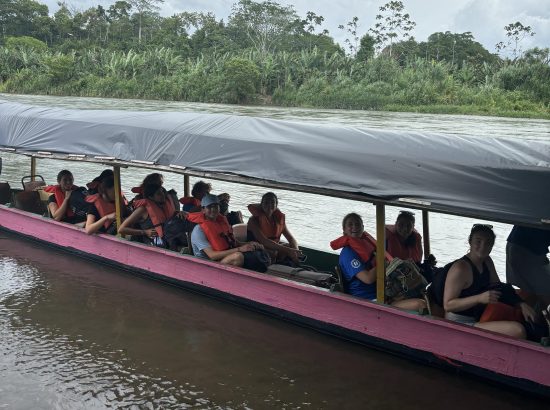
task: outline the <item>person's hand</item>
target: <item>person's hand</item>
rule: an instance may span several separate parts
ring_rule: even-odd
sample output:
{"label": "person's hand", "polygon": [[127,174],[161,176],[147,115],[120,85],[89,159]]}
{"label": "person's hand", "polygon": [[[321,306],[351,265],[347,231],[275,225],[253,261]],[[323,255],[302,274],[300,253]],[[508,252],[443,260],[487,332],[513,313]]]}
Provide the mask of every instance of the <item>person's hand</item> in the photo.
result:
{"label": "person's hand", "polygon": [[256,249],[253,242],[250,242],[240,246],[237,248],[239,252],[248,252],[256,250]]}
{"label": "person's hand", "polygon": [[67,190],[69,191],[65,191],[65,200],[68,200],[70,197],[73,191],[71,190]]}
{"label": "person's hand", "polygon": [[261,244],[257,242],[253,241],[249,243],[251,243],[254,247],[254,250],[263,250],[264,248],[265,247]]}
{"label": "person's hand", "polygon": [[147,229],[143,230],[144,235],[150,238],[153,238],[158,236],[158,234],[154,227],[149,229]]}
{"label": "person's hand", "polygon": [[184,211],[178,211],[176,214],[177,217],[181,219],[186,219],[188,214],[189,214],[188,212]]}
{"label": "person's hand", "polygon": [[106,220],[109,221],[114,221],[116,218],[116,213],[114,212],[106,215],[105,216]]}
{"label": "person's hand", "polygon": [[520,306],[522,313],[523,316],[526,321],[529,322],[533,323],[536,319],[536,313],[533,308],[526,303],[525,302],[521,302],[519,306]]}
{"label": "person's hand", "polygon": [[478,295],[478,297],[479,303],[483,304],[496,303],[500,299],[501,293],[500,291],[494,290],[490,290],[485,292]]}
{"label": "person's hand", "polygon": [[296,264],[299,265],[303,256],[303,254],[299,249],[289,248],[286,251],[287,256]]}

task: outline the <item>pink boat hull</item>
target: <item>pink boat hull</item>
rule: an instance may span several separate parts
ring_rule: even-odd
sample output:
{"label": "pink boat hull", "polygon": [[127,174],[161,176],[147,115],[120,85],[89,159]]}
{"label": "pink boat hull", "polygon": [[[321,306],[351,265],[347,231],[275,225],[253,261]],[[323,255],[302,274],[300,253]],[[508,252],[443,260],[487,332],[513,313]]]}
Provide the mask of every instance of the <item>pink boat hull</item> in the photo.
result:
{"label": "pink boat hull", "polygon": [[105,235],[87,235],[82,229],[15,209],[0,206],[0,227],[49,244],[88,255],[92,257],[173,283],[232,299],[324,331],[346,337],[403,355],[440,365],[453,366],[475,374],[525,390],[550,396],[550,349],[536,344],[517,340],[469,327],[427,317],[413,315],[393,308],[322,289],[237,268],[230,267]]}

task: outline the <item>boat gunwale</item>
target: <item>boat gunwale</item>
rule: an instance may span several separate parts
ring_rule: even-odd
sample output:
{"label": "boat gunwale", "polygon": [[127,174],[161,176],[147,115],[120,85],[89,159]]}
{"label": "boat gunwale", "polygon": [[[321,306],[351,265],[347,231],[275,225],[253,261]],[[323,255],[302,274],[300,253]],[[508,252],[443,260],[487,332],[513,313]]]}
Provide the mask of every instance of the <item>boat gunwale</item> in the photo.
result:
{"label": "boat gunwale", "polygon": [[[103,234],[87,235],[84,229],[35,214],[18,209],[0,205],[0,212],[5,211],[11,212],[46,223],[53,224],[65,229],[72,230],[89,237],[98,237],[104,240],[142,249],[147,252],[157,253],[166,257],[180,259],[194,264],[205,265],[218,270],[226,271],[256,280],[269,282],[290,287],[294,289],[340,300],[344,302],[370,309],[378,310],[392,315],[420,321],[433,325],[481,337],[495,341],[550,354],[550,349],[530,341],[520,340],[501,334],[427,315],[420,315],[411,313],[404,310],[338,292],[334,292],[327,289],[278,277],[256,272],[242,268],[222,264],[201,258],[126,240],[113,235]],[[132,269],[137,268],[120,262],[117,262]],[[62,245],[52,244],[56,246],[67,247]],[[151,272],[157,275],[163,275],[156,272]],[[87,253],[76,248],[80,252]]]}

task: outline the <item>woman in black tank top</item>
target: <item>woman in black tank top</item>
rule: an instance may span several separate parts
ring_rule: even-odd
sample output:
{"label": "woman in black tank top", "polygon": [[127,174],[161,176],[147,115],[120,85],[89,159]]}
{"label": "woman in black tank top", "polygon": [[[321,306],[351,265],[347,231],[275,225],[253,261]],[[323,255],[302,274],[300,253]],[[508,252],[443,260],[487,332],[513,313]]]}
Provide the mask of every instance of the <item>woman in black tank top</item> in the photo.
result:
{"label": "woman in black tank top", "polygon": [[[490,225],[475,224],[472,229],[469,238],[470,251],[465,256],[453,263],[447,275],[443,300],[447,318],[453,320],[507,335],[517,338],[525,338],[525,329],[521,323],[512,321],[498,321],[479,323],[480,318],[487,304],[497,302],[502,294],[498,291],[490,289],[490,285],[500,282],[490,255],[495,239],[495,235]],[[526,304],[522,302],[521,307],[526,319],[534,316],[534,311]]]}

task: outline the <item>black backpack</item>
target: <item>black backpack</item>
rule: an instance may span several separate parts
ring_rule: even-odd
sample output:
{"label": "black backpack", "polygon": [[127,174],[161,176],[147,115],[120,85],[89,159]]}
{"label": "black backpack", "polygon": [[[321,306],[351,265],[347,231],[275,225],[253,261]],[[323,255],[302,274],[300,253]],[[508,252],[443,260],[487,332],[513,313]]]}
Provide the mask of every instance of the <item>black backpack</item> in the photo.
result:
{"label": "black backpack", "polygon": [[69,201],[69,205],[71,209],[76,216],[85,220],[88,211],[91,203],[86,202],[85,198],[88,196],[88,192],[86,188],[82,187],[79,187],[71,193]]}
{"label": "black backpack", "polygon": [[177,216],[173,216],[166,221],[163,225],[164,241],[168,248],[172,250],[176,250],[180,247],[188,246],[187,235],[188,232],[191,232],[196,224],[191,222],[186,219],[183,219]]}
{"label": "black backpack", "polygon": [[445,285],[447,275],[451,267],[456,261],[454,261],[447,264],[441,268],[433,267],[433,280],[431,285],[429,289],[431,295],[439,306],[443,306],[443,302]]}

